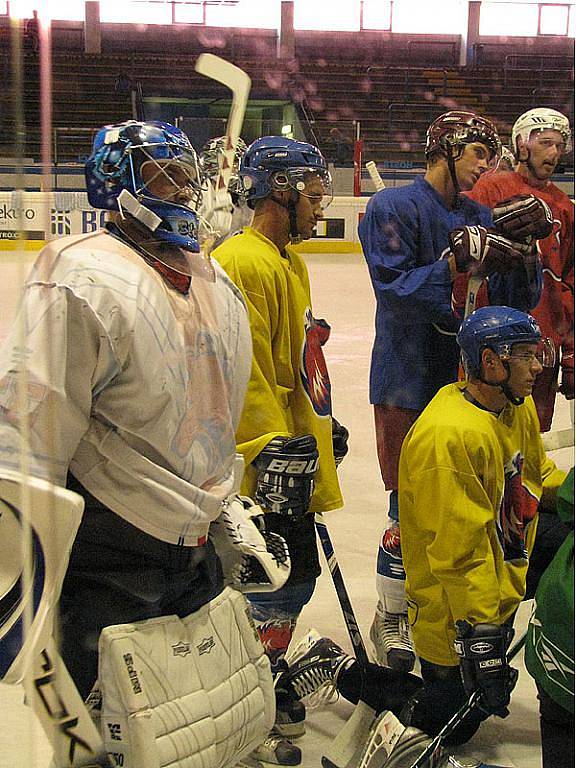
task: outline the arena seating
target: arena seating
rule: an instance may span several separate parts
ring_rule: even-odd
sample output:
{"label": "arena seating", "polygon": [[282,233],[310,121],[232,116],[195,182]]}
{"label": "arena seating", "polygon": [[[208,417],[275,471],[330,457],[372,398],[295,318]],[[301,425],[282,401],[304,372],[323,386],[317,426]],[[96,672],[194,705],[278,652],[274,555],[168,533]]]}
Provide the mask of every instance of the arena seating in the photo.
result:
{"label": "arena seating", "polygon": [[[237,46],[235,52],[219,51],[248,71],[253,81],[251,99],[263,104],[269,101],[295,103],[306,137],[319,143],[329,159],[345,165],[352,162],[352,145],[359,126],[364,145],[364,159],[391,166],[421,164],[425,129],[432,119],[449,108],[462,108],[480,112],[495,120],[504,141],[508,140],[513,122],[522,111],[541,104],[556,108],[573,117],[573,58],[558,56],[508,54],[500,64],[469,66],[411,66],[382,63],[382,56],[367,65],[363,53],[356,62],[346,59],[312,57],[284,61],[263,56]],[[188,54],[105,52],[95,56],[72,50],[54,50],[52,59],[53,77],[53,122],[57,137],[63,129],[79,129],[77,135],[67,130],[67,141],[56,143],[57,162],[77,161],[87,154],[91,130],[105,123],[129,119],[133,113],[132,87],[140,86],[145,99],[189,100],[205,105],[205,115],[216,101],[228,99],[226,89],[196,74],[193,63],[202,46]],[[25,156],[40,158],[40,114],[38,56],[28,51],[24,59],[24,117],[26,125]],[[11,85],[14,76],[8,52],[0,52],[5,84],[0,104],[0,155],[13,153],[14,107]],[[340,147],[330,131],[337,127]]]}

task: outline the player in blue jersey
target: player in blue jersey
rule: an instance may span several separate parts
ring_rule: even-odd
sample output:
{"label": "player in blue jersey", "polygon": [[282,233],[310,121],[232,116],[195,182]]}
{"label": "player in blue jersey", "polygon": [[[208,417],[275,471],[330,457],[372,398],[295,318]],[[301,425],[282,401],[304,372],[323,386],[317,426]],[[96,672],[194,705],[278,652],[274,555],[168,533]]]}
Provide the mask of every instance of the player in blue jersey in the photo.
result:
{"label": "player in blue jersey", "polygon": [[412,669],[414,656],[407,620],[398,517],[398,460],[403,439],[421,411],[441,387],[457,379],[459,354],[455,335],[462,317],[456,307],[458,294],[465,296],[471,266],[487,277],[487,302],[528,310],[537,304],[541,288],[541,273],[534,249],[523,248],[494,230],[491,210],[459,194],[472,188],[478,179],[497,161],[502,146],[494,125],[485,118],[467,112],[452,111],[439,116],[428,128],[426,146],[427,172],[408,186],[382,190],[372,197],[358,229],[376,298],[376,331],[370,372],[370,400],[374,407],[378,457],[385,487],[391,492],[386,526],[380,543],[377,566],[378,605],[370,633],[379,663],[399,669]]}

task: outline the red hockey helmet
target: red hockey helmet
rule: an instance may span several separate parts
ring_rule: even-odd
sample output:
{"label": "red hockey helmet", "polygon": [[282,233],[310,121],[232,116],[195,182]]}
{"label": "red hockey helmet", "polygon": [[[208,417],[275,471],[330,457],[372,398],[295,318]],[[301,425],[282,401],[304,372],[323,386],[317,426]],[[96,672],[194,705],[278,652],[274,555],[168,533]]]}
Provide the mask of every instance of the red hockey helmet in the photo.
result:
{"label": "red hockey helmet", "polygon": [[427,130],[425,153],[427,157],[435,151],[439,150],[448,157],[458,157],[459,152],[454,152],[454,148],[461,147],[469,143],[478,142],[483,144],[489,149],[493,156],[501,154],[501,142],[494,124],[488,119],[470,112],[454,110],[443,114],[434,120]]}

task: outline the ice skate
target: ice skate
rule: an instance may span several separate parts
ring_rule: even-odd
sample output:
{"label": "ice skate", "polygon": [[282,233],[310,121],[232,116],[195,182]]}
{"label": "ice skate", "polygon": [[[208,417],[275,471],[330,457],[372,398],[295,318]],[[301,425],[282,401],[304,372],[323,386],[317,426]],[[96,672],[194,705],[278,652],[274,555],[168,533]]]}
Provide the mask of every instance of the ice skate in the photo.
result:
{"label": "ice skate", "polygon": [[290,739],[301,738],[305,733],[305,726],[306,710],[304,705],[290,692],[276,687],[276,711],[275,730],[284,737]]}
{"label": "ice skate", "polygon": [[395,670],[407,672],[412,671],[415,661],[415,655],[411,638],[407,614],[387,612],[379,600],[373,622],[370,629],[370,638],[372,642],[377,663]]}
{"label": "ice skate", "polygon": [[322,638],[315,632],[310,632],[288,658],[288,669],[280,675],[276,687],[284,689],[296,695],[299,700],[306,699],[307,705],[316,706],[333,701],[337,698],[336,683],[337,677],[341,670],[354,663],[354,659],[346,654],[341,648],[327,638]]}
{"label": "ice skate", "polygon": [[276,728],[274,728],[264,742],[251,753],[244,761],[240,763],[240,768],[265,768],[270,765],[275,766],[297,766],[301,764],[302,757],[301,750],[280,734]]}
{"label": "ice skate", "polygon": [[[357,768],[409,768],[433,739],[420,730],[411,726],[405,727],[392,712],[385,711],[376,718],[370,732],[366,745],[358,756],[356,762]],[[439,768],[443,763],[442,755],[436,752],[432,759],[428,761],[426,768]]]}

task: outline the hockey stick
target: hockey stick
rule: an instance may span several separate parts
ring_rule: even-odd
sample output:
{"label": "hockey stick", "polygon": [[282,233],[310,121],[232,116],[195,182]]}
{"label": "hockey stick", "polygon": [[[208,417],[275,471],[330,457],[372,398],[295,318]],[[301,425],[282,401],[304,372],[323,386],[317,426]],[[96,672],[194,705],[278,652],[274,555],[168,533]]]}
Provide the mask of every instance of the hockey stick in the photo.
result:
{"label": "hockey stick", "polygon": [[474,311],[476,307],[477,295],[483,281],[482,277],[472,274],[469,278],[467,288],[467,294],[464,315],[464,320]]}
{"label": "hockey stick", "polygon": [[358,625],[334,550],[332,542],[326,525],[321,514],[316,513],[315,518],[315,525],[330,572],[344,618],[346,626],[358,663],[365,668],[369,662],[369,658]]}
{"label": "hockey stick", "polygon": [[[202,244],[202,252],[207,261],[219,235],[226,234],[231,225],[232,218],[230,197],[228,187],[233,170],[236,149],[243,123],[251,85],[251,80],[247,73],[229,62],[213,54],[208,53],[199,55],[195,67],[196,71],[226,86],[232,93],[232,102],[227,124],[223,153],[218,153],[218,175],[214,185],[214,196],[210,211],[204,215],[212,221],[217,213],[219,217],[219,227],[206,222],[210,233]],[[219,228],[226,231],[220,232]]]}
{"label": "hockey stick", "polygon": [[[327,562],[346,625],[347,630],[352,643],[357,661],[365,669],[370,661],[368,656],[334,550],[332,542],[326,525],[321,514],[316,513],[315,518],[316,529]],[[322,768],[344,768],[350,764],[359,744],[363,739],[363,734],[367,733],[376,716],[375,710],[360,698],[351,716],[331,744],[327,754],[321,758]]]}
{"label": "hockey stick", "polygon": [[542,442],[546,452],[557,450],[568,447],[574,446],[574,432],[573,428],[568,428],[542,434]]}
{"label": "hockey stick", "polygon": [[376,191],[381,191],[379,190],[385,189],[385,184],[377,168],[375,163],[373,161],[369,161],[364,165],[368,171]]}
{"label": "hockey stick", "polygon": [[[480,699],[480,692],[477,690],[471,694],[469,698],[453,716],[437,735],[424,750],[410,768],[433,768],[437,765],[441,755],[442,746],[445,739],[450,736],[462,721],[477,705]],[[526,631],[512,647],[508,654],[508,663],[514,658],[524,646],[527,635]]]}
{"label": "hockey stick", "polygon": [[238,67],[214,54],[206,53],[198,57],[195,67],[196,71],[226,86],[232,93],[232,103],[227,123],[225,149],[223,157],[219,164],[219,174],[216,191],[226,190],[232,173],[236,148],[242,127],[251,86],[251,80],[248,74]]}

